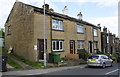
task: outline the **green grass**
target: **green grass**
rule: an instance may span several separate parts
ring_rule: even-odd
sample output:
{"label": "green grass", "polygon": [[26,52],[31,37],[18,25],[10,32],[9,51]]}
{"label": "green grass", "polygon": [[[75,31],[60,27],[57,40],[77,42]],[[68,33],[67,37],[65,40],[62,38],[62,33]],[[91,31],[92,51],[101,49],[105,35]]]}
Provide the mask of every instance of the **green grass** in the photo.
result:
{"label": "green grass", "polygon": [[[29,65],[37,69],[43,69],[44,68],[43,65],[44,65],[43,62],[36,62],[30,61],[21,56],[19,56],[13,53],[8,54],[7,52],[4,52],[1,54],[9,57],[14,56],[16,56],[19,61],[24,62],[24,63]],[[23,69],[22,66],[21,66],[15,62],[11,59],[8,59],[8,64],[9,64],[17,69]],[[51,68],[55,66],[46,66],[47,68]]]}
{"label": "green grass", "polygon": [[5,56],[7,56],[7,63],[12,66],[16,69],[25,69],[23,67],[11,59],[10,57],[12,57],[12,54],[8,54],[7,51],[3,50],[5,51],[2,51],[2,55]]}
{"label": "green grass", "polygon": [[17,69],[25,69],[23,67],[11,59],[8,59],[8,64],[12,66]]}
{"label": "green grass", "polygon": [[16,56],[17,56],[19,60],[33,67],[38,69],[42,69],[43,67],[42,68],[43,64],[42,62],[33,62],[26,59],[21,56],[15,55]]}

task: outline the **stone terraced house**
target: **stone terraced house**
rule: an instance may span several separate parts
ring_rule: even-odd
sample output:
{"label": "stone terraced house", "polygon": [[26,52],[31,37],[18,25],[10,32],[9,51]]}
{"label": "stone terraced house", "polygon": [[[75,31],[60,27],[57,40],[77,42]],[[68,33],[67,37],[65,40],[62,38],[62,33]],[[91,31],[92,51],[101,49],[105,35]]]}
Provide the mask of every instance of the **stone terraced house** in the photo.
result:
{"label": "stone terraced house", "polygon": [[[45,5],[46,11],[46,16],[45,14],[46,20],[46,41],[47,57],[48,60],[48,54],[51,53],[57,53],[61,54],[60,57],[77,56],[77,51],[81,49],[85,49],[86,51],[90,53],[94,53],[98,50],[102,51],[101,50],[101,27],[99,26],[94,25],[81,19],[74,18],[67,15],[54,12],[54,10],[53,9],[49,9],[49,5],[47,4]],[[41,8],[30,5],[20,2],[16,1],[11,11],[5,24],[5,47],[8,51],[11,46],[12,48],[12,52],[16,54],[32,61],[37,61],[42,60],[44,59],[43,55],[44,49],[44,42],[43,20],[44,17],[43,12],[43,8]]]}

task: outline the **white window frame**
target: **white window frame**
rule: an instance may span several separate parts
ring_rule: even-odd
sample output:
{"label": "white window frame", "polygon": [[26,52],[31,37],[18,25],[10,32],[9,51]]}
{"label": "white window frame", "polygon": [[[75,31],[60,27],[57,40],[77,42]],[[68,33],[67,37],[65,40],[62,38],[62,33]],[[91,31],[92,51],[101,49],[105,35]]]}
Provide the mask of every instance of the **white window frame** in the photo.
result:
{"label": "white window frame", "polygon": [[94,41],[94,49],[98,49],[98,41]]}
{"label": "white window frame", "polygon": [[10,35],[11,35],[11,25],[8,25],[8,27],[7,32],[8,30],[7,34]]}
{"label": "white window frame", "polygon": [[107,43],[109,43],[109,37],[107,35]]}
{"label": "white window frame", "polygon": [[[63,30],[63,21],[59,20],[52,19],[52,29],[59,30]],[[57,22],[59,23],[56,23]]]}
{"label": "white window frame", "polygon": [[[84,41],[83,40],[79,40],[78,43],[78,47],[76,48],[80,49],[84,49]],[[80,44],[80,48],[79,46]]]}
{"label": "white window frame", "polygon": [[97,29],[93,29],[93,32],[94,36],[98,36],[98,30]]}
{"label": "white window frame", "polygon": [[[53,42],[52,40],[52,51],[56,51],[63,51],[63,41],[55,40]],[[59,48],[58,50],[57,49],[57,42],[59,42]],[[55,50],[53,48],[54,47],[53,44],[55,41]],[[60,45],[61,47],[60,43],[62,43],[62,49],[59,49],[61,48]]]}
{"label": "white window frame", "polygon": [[84,26],[80,24],[77,24],[77,32],[80,33],[84,33]]}

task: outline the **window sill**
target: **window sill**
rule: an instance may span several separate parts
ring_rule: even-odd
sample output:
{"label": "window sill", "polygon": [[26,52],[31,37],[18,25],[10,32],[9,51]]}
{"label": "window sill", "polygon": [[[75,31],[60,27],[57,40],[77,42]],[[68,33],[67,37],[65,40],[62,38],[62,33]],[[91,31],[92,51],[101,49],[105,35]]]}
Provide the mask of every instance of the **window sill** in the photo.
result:
{"label": "window sill", "polygon": [[83,34],[85,33],[77,32],[77,34]]}
{"label": "window sill", "polygon": [[64,52],[64,50],[57,50],[55,51],[55,50],[51,52]]}
{"label": "window sill", "polygon": [[92,36],[95,37],[99,37],[97,36]]}
{"label": "window sill", "polygon": [[62,30],[52,29],[53,31],[57,31],[64,32],[64,30]]}
{"label": "window sill", "polygon": [[99,49],[95,49],[93,50],[97,50]]}

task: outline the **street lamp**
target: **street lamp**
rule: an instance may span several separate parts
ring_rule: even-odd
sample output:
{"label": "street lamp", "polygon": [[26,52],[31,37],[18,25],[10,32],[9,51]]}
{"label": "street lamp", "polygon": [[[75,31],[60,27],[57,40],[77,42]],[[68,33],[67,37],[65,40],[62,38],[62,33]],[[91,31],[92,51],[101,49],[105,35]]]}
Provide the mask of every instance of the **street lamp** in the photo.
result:
{"label": "street lamp", "polygon": [[110,31],[108,29],[108,40],[107,38],[108,42],[108,53],[110,53]]}
{"label": "street lamp", "polygon": [[44,70],[46,67],[46,23],[45,19],[46,21],[45,16],[45,0],[44,1],[44,20],[43,24],[44,28],[43,31],[44,29]]}

